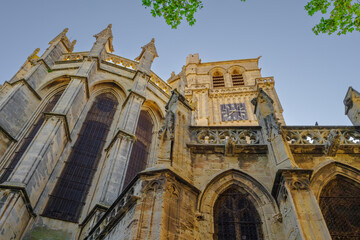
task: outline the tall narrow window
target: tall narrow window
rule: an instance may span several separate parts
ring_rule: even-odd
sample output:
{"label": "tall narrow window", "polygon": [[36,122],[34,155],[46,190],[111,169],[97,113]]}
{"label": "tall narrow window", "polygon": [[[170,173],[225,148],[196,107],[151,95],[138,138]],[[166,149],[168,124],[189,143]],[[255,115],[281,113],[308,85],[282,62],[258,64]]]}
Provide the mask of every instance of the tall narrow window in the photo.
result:
{"label": "tall narrow window", "polygon": [[224,77],[220,72],[216,71],[213,76],[213,87],[216,88],[221,87],[225,87],[224,78]]}
{"label": "tall narrow window", "polygon": [[244,79],[242,74],[241,74],[236,70],[234,70],[231,76],[232,76],[233,87],[234,86],[243,86],[244,84]]}
{"label": "tall narrow window", "polygon": [[114,116],[118,103],[115,97],[109,93],[105,93],[96,97],[85,119],[77,139],[62,172],[50,197],[44,212],[44,216],[60,219],[62,220],[76,222],[80,215],[82,208],[85,203],[87,193],[88,193],[93,176],[96,171],[99,159]]}
{"label": "tall narrow window", "polygon": [[[45,119],[44,115],[41,113],[40,115],[33,125],[28,133],[21,141],[15,151],[12,155],[11,157],[10,164],[5,168],[3,173],[0,178],[0,183],[6,182],[13,171],[19,161],[32,141],[42,125]],[[54,107],[58,101],[63,92],[63,90],[54,95],[46,105],[43,111],[44,112],[50,112]]]}
{"label": "tall narrow window", "polygon": [[130,158],[124,183],[125,188],[136,175],[138,173],[146,168],[147,161],[149,153],[152,137],[153,122],[152,122],[151,118],[147,112],[142,110],[140,114],[137,127],[135,137],[136,135],[136,141],[133,146]]}
{"label": "tall narrow window", "polygon": [[243,193],[234,187],[232,187],[220,195],[215,204],[214,209],[215,234],[214,239],[221,240],[256,240],[263,239],[262,234],[261,226],[261,222],[258,214],[253,204],[249,201],[247,193]]}
{"label": "tall narrow window", "polygon": [[347,239],[348,240],[356,240],[360,239],[360,184],[352,181],[341,176],[338,176],[329,182],[321,192],[319,204],[328,228],[333,240]]}

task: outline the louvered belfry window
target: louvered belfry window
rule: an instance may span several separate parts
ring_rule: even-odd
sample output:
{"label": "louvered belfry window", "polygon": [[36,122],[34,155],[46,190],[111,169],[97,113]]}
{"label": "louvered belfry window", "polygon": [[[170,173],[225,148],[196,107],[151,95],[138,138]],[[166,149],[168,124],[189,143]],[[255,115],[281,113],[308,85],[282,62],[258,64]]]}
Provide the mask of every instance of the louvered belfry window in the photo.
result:
{"label": "louvered belfry window", "polygon": [[[44,114],[41,113],[40,115],[33,125],[28,133],[21,141],[15,151],[12,155],[11,157],[10,164],[5,168],[3,173],[0,178],[0,183],[7,181],[9,177],[25,152],[37,133],[41,127],[45,119]],[[54,107],[63,93],[63,90],[54,95],[49,101],[46,105],[43,111],[44,112],[51,112]]]}
{"label": "louvered belfry window", "polygon": [[219,196],[215,204],[214,209],[214,216],[215,232],[214,239],[219,240],[258,240],[263,239],[261,227],[261,223],[260,218],[254,206],[248,198],[248,193],[244,193],[235,187],[231,187]]}
{"label": "louvered belfry window", "polygon": [[130,182],[138,173],[146,168],[152,137],[153,122],[150,116],[146,111],[142,110],[140,114],[137,127],[135,137],[136,135],[136,141],[133,146],[128,165],[125,179],[124,186],[126,187]]}
{"label": "louvered belfry window", "polygon": [[49,199],[43,214],[45,216],[62,220],[76,222],[81,214],[92,179],[96,171],[99,160],[116,110],[118,103],[115,97],[109,93],[104,93],[96,97],[84,121],[77,139],[67,160],[61,174]]}
{"label": "louvered belfry window", "polygon": [[232,76],[233,87],[234,86],[243,86],[244,84],[244,80],[243,75],[238,72],[239,71],[234,70],[231,76]]}
{"label": "louvered belfry window", "polygon": [[360,240],[360,184],[341,176],[338,176],[329,182],[324,188],[321,193],[319,203],[321,210],[329,231],[333,240]]}
{"label": "louvered belfry window", "polygon": [[213,76],[213,87],[216,88],[225,87],[224,76],[219,72],[215,72]]}

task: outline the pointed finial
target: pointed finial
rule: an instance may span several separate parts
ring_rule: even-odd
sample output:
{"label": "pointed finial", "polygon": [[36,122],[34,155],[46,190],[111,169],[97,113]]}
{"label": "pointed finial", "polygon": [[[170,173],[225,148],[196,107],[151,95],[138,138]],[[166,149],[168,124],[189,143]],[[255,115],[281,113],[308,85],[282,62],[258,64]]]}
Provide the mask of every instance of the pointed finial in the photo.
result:
{"label": "pointed finial", "polygon": [[112,33],[111,28],[112,28],[112,24],[110,24],[106,27],[108,28],[106,28],[99,33],[94,35],[95,38],[104,37],[104,38],[111,37],[112,37]]}
{"label": "pointed finial", "polygon": [[72,52],[75,44],[76,42],[76,40],[75,40],[71,43],[67,37],[66,34],[67,33],[69,29],[67,28],[66,28],[52,40],[48,43],[51,45],[53,45],[59,42],[62,42],[69,52]]}
{"label": "pointed finial", "polygon": [[30,61],[36,58],[36,59],[40,58],[36,55],[39,53],[40,49],[41,48],[36,48],[31,55],[28,56],[27,60]]}
{"label": "pointed finial", "polygon": [[146,51],[150,52],[153,56],[153,57],[152,61],[153,59],[154,61],[155,57],[159,57],[157,53],[157,51],[155,45],[155,40],[153,37],[152,39],[149,43],[142,47],[142,51],[138,57],[134,59],[137,61],[141,61],[140,60]]}
{"label": "pointed finial", "polygon": [[109,24],[106,28],[99,33],[94,35],[94,36],[98,42],[99,38],[107,39],[108,41],[107,50],[111,52],[114,52],[114,49],[112,44],[113,36],[111,28],[112,28],[112,24]]}
{"label": "pointed finial", "polygon": [[360,99],[360,93],[354,89],[350,86],[343,101],[343,102],[345,106],[345,114],[347,115],[349,111],[353,106],[354,101],[355,99],[355,101]]}
{"label": "pointed finial", "polygon": [[77,40],[73,40],[69,45],[69,50],[71,53],[74,49],[75,43],[76,45]]}
{"label": "pointed finial", "polygon": [[254,112],[255,114],[257,109],[260,105],[260,112],[261,110],[264,117],[274,112],[273,105],[274,102],[272,98],[268,96],[268,94],[261,88],[259,88],[259,91],[258,96],[251,100],[251,102],[254,106]]}
{"label": "pointed finial", "polygon": [[67,33],[69,29],[67,28],[66,28],[52,40],[49,42],[50,45],[56,42],[57,41],[59,41],[64,39],[65,36],[66,38],[66,33]]}
{"label": "pointed finial", "polygon": [[31,55],[28,56],[27,61],[30,62],[31,65],[35,65],[37,60],[39,59],[39,56],[37,56],[38,52],[39,54],[40,48],[36,48]]}

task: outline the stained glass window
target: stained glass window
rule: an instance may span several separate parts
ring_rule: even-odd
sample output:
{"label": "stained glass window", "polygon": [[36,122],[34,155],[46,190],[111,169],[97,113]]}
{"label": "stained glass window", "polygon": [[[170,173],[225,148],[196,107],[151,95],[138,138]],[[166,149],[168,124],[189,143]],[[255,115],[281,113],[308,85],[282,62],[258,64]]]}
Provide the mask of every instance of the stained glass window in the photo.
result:
{"label": "stained glass window", "polygon": [[231,187],[219,196],[215,204],[214,208],[214,212],[215,232],[214,239],[219,240],[258,240],[263,239],[262,234],[261,226],[261,222],[258,214],[254,206],[251,202],[248,197],[248,193],[244,193],[235,187]]}
{"label": "stained glass window", "polygon": [[329,182],[322,191],[320,197],[320,207],[328,228],[333,240],[360,240],[360,184],[341,176],[338,176]]}
{"label": "stained glass window", "polygon": [[63,170],[50,197],[44,212],[44,216],[75,222],[78,220],[89,190],[92,179],[96,171],[99,160],[116,110],[118,103],[115,97],[109,93],[105,93],[96,97],[84,121],[78,137],[66,162]]}

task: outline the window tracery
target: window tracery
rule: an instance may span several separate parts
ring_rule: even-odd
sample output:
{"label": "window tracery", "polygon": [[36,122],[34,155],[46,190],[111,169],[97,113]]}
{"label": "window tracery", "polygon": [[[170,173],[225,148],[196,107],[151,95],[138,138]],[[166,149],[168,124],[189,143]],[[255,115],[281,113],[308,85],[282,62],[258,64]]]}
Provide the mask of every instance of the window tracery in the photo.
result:
{"label": "window tracery", "polygon": [[320,195],[319,204],[331,236],[333,240],[345,239],[350,240],[360,239],[360,184],[341,176],[338,176],[332,180],[325,186]]}
{"label": "window tracery", "polygon": [[85,119],[80,131],[79,135],[67,160],[61,174],[51,195],[44,211],[44,216],[61,219],[62,220],[76,222],[80,216],[81,210],[85,203],[86,197],[89,190],[92,179],[96,171],[99,160],[115,113],[118,102],[114,95],[108,93],[104,93],[96,97]]}
{"label": "window tracery", "polygon": [[214,214],[215,230],[214,239],[219,240],[230,240],[228,239],[237,240],[259,240],[263,239],[261,227],[261,221],[259,215],[256,210],[254,205],[251,202],[248,197],[248,193],[242,191],[234,186],[233,186],[221,194],[217,200],[214,206]]}

